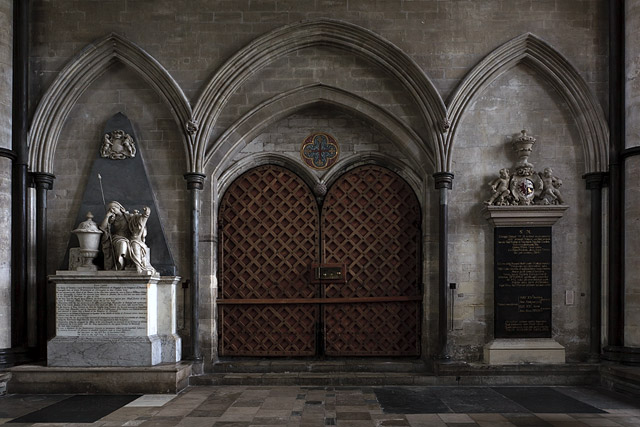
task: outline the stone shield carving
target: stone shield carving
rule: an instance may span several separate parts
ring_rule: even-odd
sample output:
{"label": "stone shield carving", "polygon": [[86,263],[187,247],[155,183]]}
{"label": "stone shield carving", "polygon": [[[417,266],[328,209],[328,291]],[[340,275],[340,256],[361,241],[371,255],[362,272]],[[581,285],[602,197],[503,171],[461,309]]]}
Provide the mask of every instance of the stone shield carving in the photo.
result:
{"label": "stone shield carving", "polygon": [[115,160],[119,160],[136,157],[136,150],[135,143],[132,137],[122,130],[115,130],[104,135],[102,145],[100,151],[101,157]]}

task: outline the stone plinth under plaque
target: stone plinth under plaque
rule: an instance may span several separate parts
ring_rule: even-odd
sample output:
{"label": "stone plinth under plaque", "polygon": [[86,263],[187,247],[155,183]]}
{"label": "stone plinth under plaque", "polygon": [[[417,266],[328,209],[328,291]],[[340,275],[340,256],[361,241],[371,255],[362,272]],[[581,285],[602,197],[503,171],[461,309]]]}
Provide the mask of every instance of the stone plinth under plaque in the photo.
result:
{"label": "stone plinth under plaque", "polygon": [[485,363],[492,365],[503,365],[527,363],[554,364],[565,363],[565,348],[551,338],[545,338],[537,339],[528,338],[524,339],[495,339],[484,347],[484,355]]}
{"label": "stone plinth under plaque", "polygon": [[550,205],[548,206],[487,206],[483,211],[485,218],[495,226],[494,233],[494,340],[486,345],[484,351],[485,362],[489,364],[507,364],[530,363],[557,364],[565,362],[565,350],[561,345],[552,339],[551,313],[552,309],[552,225],[561,217],[568,206]]}
{"label": "stone plinth under plaque", "polygon": [[48,365],[64,367],[111,366],[151,366],[164,362],[175,362],[180,360],[180,340],[175,333],[175,285],[180,278],[174,277],[162,278],[158,275],[139,274],[134,271],[59,271],[49,279],[55,284],[56,304],[56,336],[48,342],[47,351]]}

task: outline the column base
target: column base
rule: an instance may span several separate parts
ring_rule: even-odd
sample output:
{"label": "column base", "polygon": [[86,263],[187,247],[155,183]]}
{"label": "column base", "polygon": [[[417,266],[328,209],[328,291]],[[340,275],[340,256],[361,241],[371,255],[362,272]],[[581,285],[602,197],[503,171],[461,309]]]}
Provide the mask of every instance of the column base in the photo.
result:
{"label": "column base", "polygon": [[640,365],[640,348],[636,347],[612,346],[608,346],[603,349],[602,359],[617,362],[624,364],[631,365]]}
{"label": "column base", "polygon": [[566,359],[564,347],[552,339],[548,338],[528,338],[524,339],[495,339],[484,346],[484,362],[490,365],[509,365],[530,363],[545,364],[564,364]]}

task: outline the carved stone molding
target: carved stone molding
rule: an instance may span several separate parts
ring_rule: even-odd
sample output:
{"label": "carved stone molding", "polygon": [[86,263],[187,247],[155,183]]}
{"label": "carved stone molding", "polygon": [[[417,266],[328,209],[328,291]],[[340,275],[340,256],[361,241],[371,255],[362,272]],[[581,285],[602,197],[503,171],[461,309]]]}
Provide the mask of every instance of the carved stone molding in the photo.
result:
{"label": "carved stone molding", "polygon": [[447,172],[438,172],[433,175],[435,182],[435,189],[439,189],[443,188],[452,189],[453,183],[454,174]]}
{"label": "carved stone molding", "polygon": [[31,172],[31,176],[36,188],[41,188],[47,190],[52,190],[55,177],[53,174],[37,172]]}
{"label": "carved stone molding", "polygon": [[206,177],[204,174],[194,173],[187,173],[183,175],[187,182],[187,186],[188,190],[201,190],[204,188],[204,184]]}
{"label": "carved stone molding", "polygon": [[542,226],[551,226],[563,217],[564,213],[569,207],[565,205],[531,205],[529,206],[485,206],[482,212],[484,218],[488,220],[490,224],[496,227]]}

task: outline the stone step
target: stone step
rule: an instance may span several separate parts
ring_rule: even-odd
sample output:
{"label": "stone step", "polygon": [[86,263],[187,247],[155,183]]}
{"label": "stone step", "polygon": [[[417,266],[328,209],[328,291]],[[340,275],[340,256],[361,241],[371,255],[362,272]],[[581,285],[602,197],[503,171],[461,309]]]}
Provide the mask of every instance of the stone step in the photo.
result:
{"label": "stone step", "polygon": [[603,364],[600,369],[601,377],[601,382],[603,386],[611,390],[634,396],[640,396],[640,366],[629,366],[609,364]]}
{"label": "stone step", "polygon": [[336,361],[254,360],[252,361],[225,361],[214,365],[214,371],[201,375],[195,375],[190,378],[190,385],[253,385],[276,386],[280,385],[311,386],[374,386],[397,385],[413,386],[480,385],[590,385],[599,383],[599,364],[577,364],[537,365],[531,364],[496,366],[481,364],[453,363],[435,363],[435,373],[430,371],[422,361],[358,361],[352,360]]}
{"label": "stone step", "polygon": [[198,376],[191,376],[189,385],[193,386],[212,385],[250,385],[273,386],[373,386],[396,385],[456,385],[455,377],[438,377],[431,375],[424,375],[413,373],[374,372],[324,372],[279,372],[277,373],[209,373]]}
{"label": "stone step", "polygon": [[222,360],[214,364],[211,373],[328,373],[349,372],[365,373],[369,372],[392,373],[432,373],[431,369],[421,360],[410,359],[406,360],[368,359],[357,358],[357,359],[324,360],[258,359],[244,359]]}

